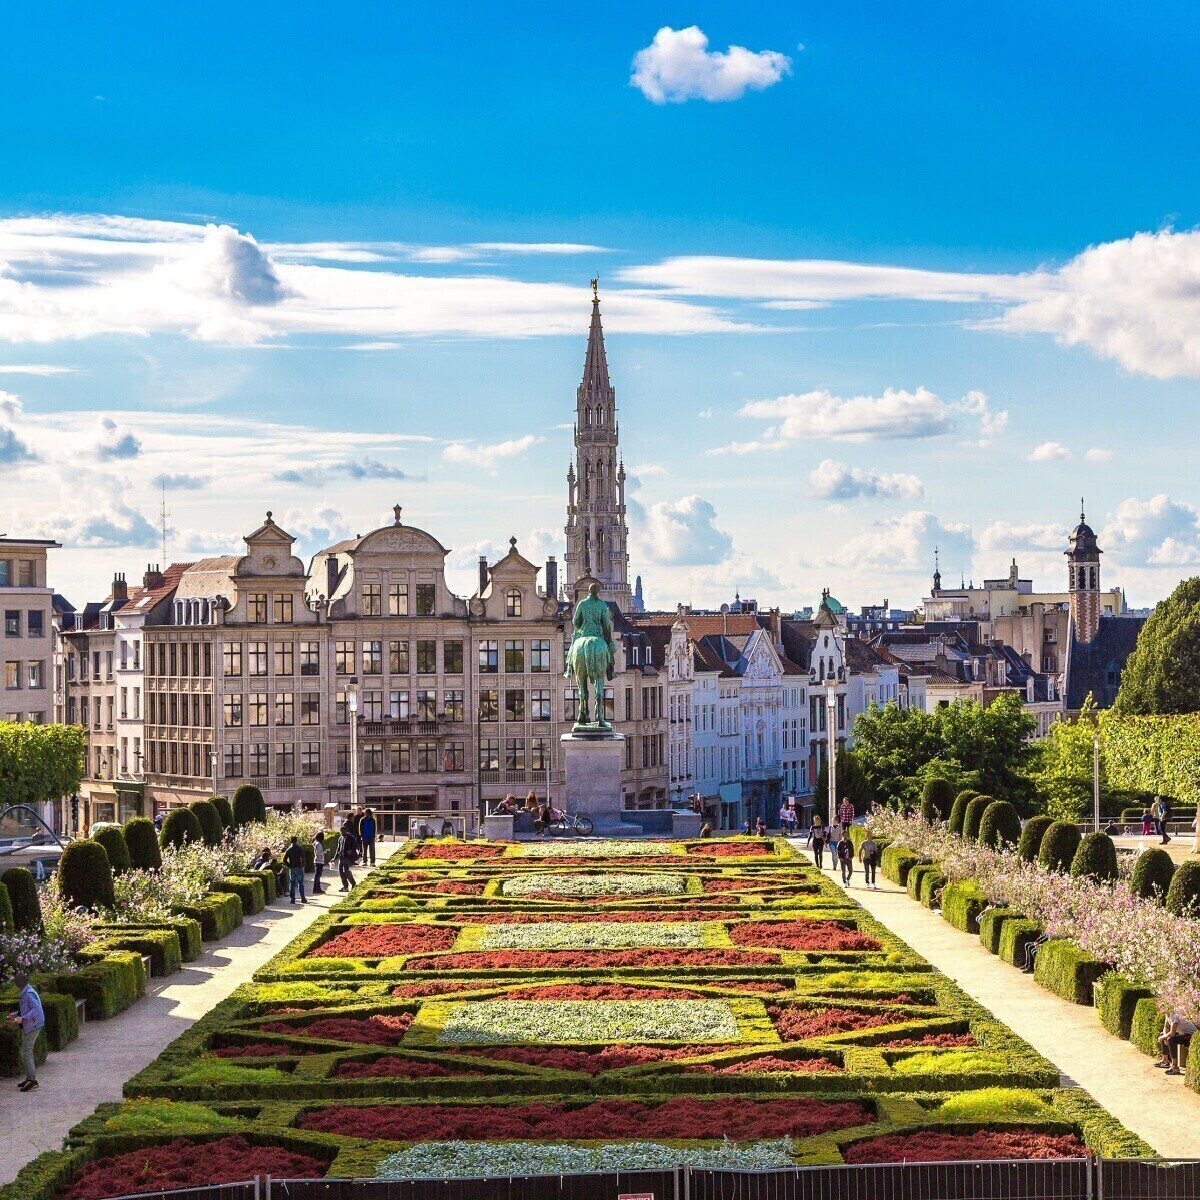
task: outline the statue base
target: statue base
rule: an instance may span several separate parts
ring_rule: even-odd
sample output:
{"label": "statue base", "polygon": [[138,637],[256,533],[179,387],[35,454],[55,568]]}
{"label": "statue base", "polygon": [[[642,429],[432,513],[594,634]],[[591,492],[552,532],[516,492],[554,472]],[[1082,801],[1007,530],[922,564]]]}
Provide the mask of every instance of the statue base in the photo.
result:
{"label": "statue base", "polygon": [[566,809],[587,815],[593,823],[595,834],[608,837],[642,836],[644,831],[640,825],[624,821],[620,779],[625,750],[626,737],[610,730],[578,728],[560,738],[565,763]]}

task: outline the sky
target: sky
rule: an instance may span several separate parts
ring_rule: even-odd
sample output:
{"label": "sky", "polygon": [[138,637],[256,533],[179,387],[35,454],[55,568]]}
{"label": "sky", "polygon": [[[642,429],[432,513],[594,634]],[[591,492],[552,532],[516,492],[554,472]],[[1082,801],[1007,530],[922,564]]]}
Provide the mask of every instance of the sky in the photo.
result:
{"label": "sky", "polygon": [[562,555],[571,426],[590,310],[589,278],[598,277],[629,486],[631,566],[653,607],[716,605],[738,594],[792,611],[830,590],[847,604],[913,605],[928,589],[936,546],[947,583],[1006,574],[1011,558],[1041,587],[1065,587],[1065,540],[1083,505],[1105,551],[1103,584],[1124,586],[1131,606],[1151,605],[1200,564],[1200,498],[1192,443],[1200,378],[1200,94],[1194,86],[1200,11],[1187,3],[807,4],[402,4],[98,5],[50,2],[8,13],[0,73],[0,534],[57,538],[51,582],[76,605],[105,597],[114,571],[138,578],[148,562],[179,561],[237,551],[270,509],[305,558],[334,540],[390,523],[392,505],[450,548],[450,582],[468,595],[478,554]]}

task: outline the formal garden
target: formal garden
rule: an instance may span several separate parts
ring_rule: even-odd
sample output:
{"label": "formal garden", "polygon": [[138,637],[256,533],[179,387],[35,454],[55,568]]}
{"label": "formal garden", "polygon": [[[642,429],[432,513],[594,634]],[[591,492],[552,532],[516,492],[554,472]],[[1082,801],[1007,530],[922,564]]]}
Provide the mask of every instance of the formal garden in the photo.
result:
{"label": "formal garden", "polygon": [[428,1178],[515,1173],[553,1173],[679,1164],[733,1168],[892,1161],[1142,1155],[1150,1150],[1079,1089],[1059,1087],[1059,1071],[846,897],[781,839],[676,842],[466,843],[452,840],[410,843],[125,1085],[125,1102],[106,1105],[73,1130],[64,1150],[37,1158],[1,1195],[6,1200],[77,1200],[250,1178],[254,1176]]}

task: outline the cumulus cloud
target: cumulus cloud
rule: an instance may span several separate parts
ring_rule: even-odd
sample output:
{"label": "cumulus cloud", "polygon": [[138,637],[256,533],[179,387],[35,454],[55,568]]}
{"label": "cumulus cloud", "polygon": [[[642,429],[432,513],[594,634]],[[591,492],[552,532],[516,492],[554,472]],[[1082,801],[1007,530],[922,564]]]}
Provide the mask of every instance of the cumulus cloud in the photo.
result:
{"label": "cumulus cloud", "polygon": [[875,522],[847,541],[835,561],[840,564],[852,563],[856,566],[901,573],[927,574],[931,571],[936,547],[943,563],[969,562],[974,552],[974,541],[969,525],[956,523],[944,524],[931,512],[918,510]]}
{"label": "cumulus cloud", "polygon": [[1099,535],[1100,545],[1114,560],[1136,566],[1189,566],[1200,563],[1200,512],[1190,503],[1174,500],[1165,494],[1159,494],[1149,499],[1129,498],[1121,501]]}
{"label": "cumulus cloud", "polygon": [[18,435],[15,426],[22,413],[22,405],[20,399],[14,394],[0,390],[0,466],[9,466],[36,461],[38,457],[25,441]]}
{"label": "cumulus cloud", "polygon": [[307,557],[337,542],[353,536],[353,532],[347,519],[338,509],[330,505],[324,505],[314,510],[300,507],[291,507],[275,522],[298,540],[293,551],[301,557]]}
{"label": "cumulus cloud", "polygon": [[446,461],[465,464],[486,469],[494,467],[499,461],[520,455],[542,439],[532,435],[526,435],[519,438],[490,444],[463,441],[451,443],[444,448],[443,457]]}
{"label": "cumulus cloud", "polygon": [[113,459],[127,459],[139,457],[142,450],[142,444],[134,434],[127,430],[122,431],[112,418],[104,418],[101,422],[99,438],[95,450],[96,455],[100,460]]}
{"label": "cumulus cloud", "polygon": [[1091,448],[1086,453],[1086,458],[1088,462],[1099,464],[1105,464],[1111,462],[1115,456],[1111,450],[1099,448]]}
{"label": "cumulus cloud", "polygon": [[663,501],[644,507],[635,501],[629,503],[638,556],[652,563],[667,566],[699,566],[719,563],[729,557],[733,549],[732,537],[716,527],[716,511],[711,503],[696,494],[674,501]]}
{"label": "cumulus cloud", "polygon": [[1038,523],[1016,524],[1006,521],[996,521],[987,526],[979,536],[979,548],[982,555],[989,556],[1007,556],[1021,552],[1054,552],[1060,554],[1066,549],[1069,530],[1065,525],[1057,523]]}
{"label": "cumulus cloud", "polygon": [[1045,462],[1068,461],[1072,459],[1073,455],[1070,449],[1056,441],[1046,441],[1035,447],[1028,456],[1029,461],[1036,462]]}
{"label": "cumulus cloud", "polygon": [[809,475],[809,494],[815,497],[836,501],[872,498],[892,498],[915,499],[923,494],[923,482],[915,475],[898,473],[886,474],[858,468],[826,458]]}
{"label": "cumulus cloud", "polygon": [[387,464],[369,456],[360,460],[342,460],[323,465],[301,468],[290,468],[276,473],[273,477],[276,482],[316,485],[324,484],[333,479],[339,478],[357,481],[386,479],[399,480],[409,480],[414,478],[400,468]]}
{"label": "cumulus cloud", "polygon": [[678,103],[693,99],[728,101],[739,99],[749,90],[762,90],[777,83],[790,72],[791,59],[780,52],[768,50],[755,52],[733,44],[724,52],[708,50],[708,37],[696,25],[678,30],[664,25],[657,32],[651,44],[635,54],[630,83],[655,104]]}
{"label": "cumulus cloud", "polygon": [[153,487],[170,491],[179,490],[199,490],[206,486],[209,481],[206,477],[184,473],[161,473],[152,478],[151,483]]}

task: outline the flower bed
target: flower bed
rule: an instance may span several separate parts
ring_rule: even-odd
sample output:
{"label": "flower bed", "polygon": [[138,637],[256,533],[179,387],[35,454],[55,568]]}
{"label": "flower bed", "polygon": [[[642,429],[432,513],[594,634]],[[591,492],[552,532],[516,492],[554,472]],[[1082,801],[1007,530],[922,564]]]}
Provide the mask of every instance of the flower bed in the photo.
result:
{"label": "flower bed", "polygon": [[974,1047],[977,1043],[975,1037],[969,1033],[958,1034],[948,1033],[932,1033],[919,1037],[903,1037],[875,1044],[880,1049],[921,1048],[953,1048]]}
{"label": "flower bed", "polygon": [[773,844],[769,841],[756,840],[740,842],[723,841],[701,842],[687,846],[688,855],[718,857],[766,857],[774,854]]}
{"label": "flower bed", "polygon": [[538,986],[520,987],[507,990],[503,998],[509,1000],[632,1000],[661,999],[665,1000],[700,999],[706,998],[703,993],[677,988],[614,984],[585,985],[581,984],[547,984]]}
{"label": "flower bed", "polygon": [[608,900],[652,896],[683,896],[686,892],[686,878],[682,875],[655,873],[631,873],[611,872],[591,874],[559,875],[547,872],[533,872],[525,875],[504,879],[501,891],[504,896],[515,898]]}
{"label": "flower bed", "polygon": [[576,923],[545,922],[536,924],[494,925],[464,929],[463,941],[470,939],[473,948],[482,951],[505,950],[575,950],[598,949],[602,950],[650,947],[681,949],[701,949],[706,947],[705,926],[697,922],[626,922]]}
{"label": "flower bed", "polygon": [[484,892],[486,884],[479,882],[472,882],[460,880],[442,880],[432,884],[419,884],[409,889],[415,893],[427,894],[477,896]]}
{"label": "flower bed", "polygon": [[448,953],[434,957],[419,957],[408,960],[408,969],[419,971],[462,970],[526,970],[539,969],[566,970],[631,967],[638,968],[772,965],[779,963],[779,956],[765,951],[720,949],[689,950],[634,949],[613,951],[512,951]]}
{"label": "flower bed", "polygon": [[623,1045],[605,1047],[595,1050],[532,1046],[502,1046],[486,1049],[464,1049],[462,1053],[498,1060],[593,1075],[628,1067],[692,1057],[734,1049],[734,1046],[722,1045],[675,1047]]}
{"label": "flower bed", "polygon": [[600,858],[616,858],[679,857],[668,853],[673,843],[659,841],[634,841],[623,839],[601,839],[597,840],[575,840],[560,842],[525,843],[520,846],[520,858],[574,858],[590,861]]}
{"label": "flower bed", "polygon": [[347,957],[382,958],[428,951],[449,949],[457,938],[457,932],[454,928],[407,922],[403,923],[356,926],[340,933],[308,954],[308,958],[343,958]]}
{"label": "flower bed", "polygon": [[804,1074],[842,1071],[841,1065],[824,1057],[786,1059],[775,1055],[764,1055],[758,1057],[727,1064],[698,1063],[689,1065],[685,1068],[688,1073],[728,1075],[749,1075],[767,1073]]}
{"label": "flower bed", "polygon": [[472,843],[438,842],[424,842],[406,853],[407,858],[417,860],[458,861],[463,860],[486,860],[501,857],[506,853],[506,846],[483,843]]}
{"label": "flower bed", "polygon": [[807,951],[872,951],[881,949],[880,943],[872,938],[864,936],[845,923],[825,920],[805,921],[769,921],[736,923],[730,927],[730,938],[737,945],[768,947]]}
{"label": "flower bed", "polygon": [[261,1025],[261,1031],[280,1033],[327,1040],[387,1046],[398,1044],[414,1020],[412,1013],[378,1014],[365,1019],[349,1018],[322,1018],[303,1025],[295,1025],[283,1022],[274,1022]]}
{"label": "flower bed", "polygon": [[697,915],[690,909],[679,911],[668,909],[658,909],[651,911],[634,910],[612,911],[592,911],[584,913],[554,912],[552,918],[545,913],[495,912],[471,913],[469,918],[461,918],[473,925],[516,924],[540,924],[551,920],[555,923],[572,923],[593,924],[631,922],[638,923],[662,923],[700,921],[736,921],[742,914],[735,910],[706,909]]}
{"label": "flower bed", "polygon": [[365,1062],[342,1062],[333,1074],[335,1078],[398,1078],[409,1079],[463,1077],[479,1077],[484,1073],[467,1069],[445,1067],[433,1062],[401,1058],[397,1056],[389,1056]]}
{"label": "flower bed", "polygon": [[1033,1130],[982,1130],[970,1133],[954,1133],[937,1130],[929,1130],[911,1134],[885,1136],[854,1144],[845,1151],[844,1158],[850,1164],[987,1160],[1081,1158],[1088,1152],[1085,1146],[1075,1135],[1050,1133]]}
{"label": "flower bed", "polygon": [[828,1036],[833,1034],[906,1022],[912,1018],[903,1014],[889,1011],[867,1012],[836,1007],[818,1008],[784,1005],[768,1005],[768,1014],[781,1037],[788,1042]]}

